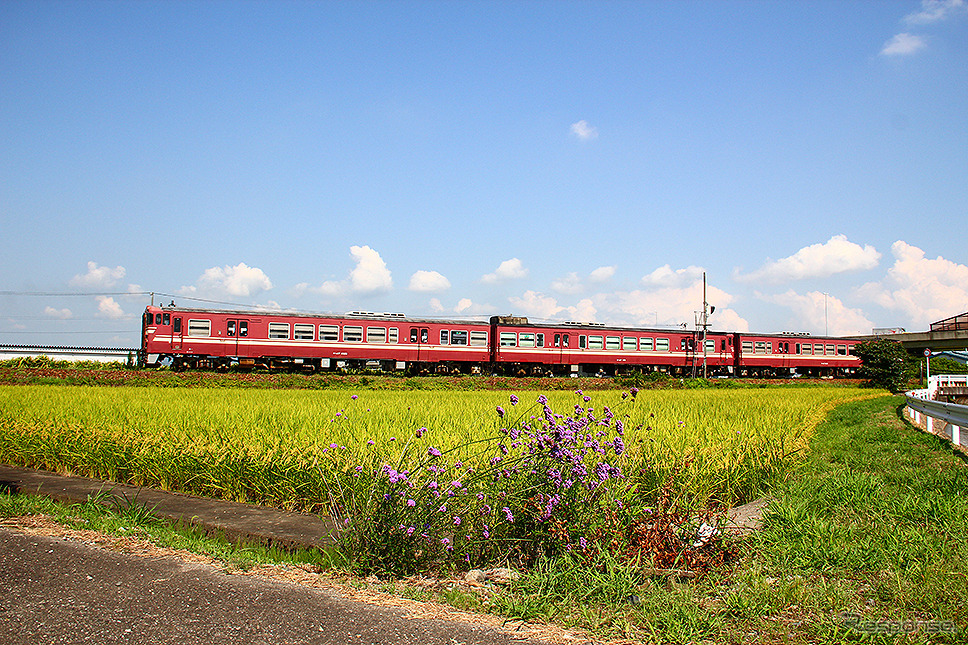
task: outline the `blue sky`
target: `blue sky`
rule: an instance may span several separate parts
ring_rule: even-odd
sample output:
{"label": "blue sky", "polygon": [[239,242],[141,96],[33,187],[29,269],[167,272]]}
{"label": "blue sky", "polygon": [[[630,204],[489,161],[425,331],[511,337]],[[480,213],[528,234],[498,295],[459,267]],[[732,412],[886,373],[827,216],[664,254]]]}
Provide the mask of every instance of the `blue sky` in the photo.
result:
{"label": "blue sky", "polygon": [[255,307],[334,312],[363,309],[460,318],[512,313],[542,320],[582,320],[641,325],[691,323],[702,305],[701,276],[706,271],[714,329],[869,333],[872,326],[923,329],[932,321],[968,310],[968,5],[963,0],[879,2],[607,2],[18,2],[0,2],[0,224],[5,242],[0,259],[0,343],[136,345],[147,290],[188,305],[198,298]]}

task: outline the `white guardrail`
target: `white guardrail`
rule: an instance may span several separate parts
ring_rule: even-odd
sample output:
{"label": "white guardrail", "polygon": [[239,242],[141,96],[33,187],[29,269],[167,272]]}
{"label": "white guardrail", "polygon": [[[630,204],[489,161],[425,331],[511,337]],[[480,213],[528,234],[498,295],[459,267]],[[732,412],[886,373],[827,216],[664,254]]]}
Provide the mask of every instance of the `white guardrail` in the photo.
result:
{"label": "white guardrail", "polygon": [[942,402],[933,400],[940,387],[968,387],[968,375],[940,375],[930,377],[927,389],[906,391],[908,413],[916,425],[923,425],[928,432],[948,439],[957,446],[968,446],[968,433],[961,432],[968,427],[968,406]]}

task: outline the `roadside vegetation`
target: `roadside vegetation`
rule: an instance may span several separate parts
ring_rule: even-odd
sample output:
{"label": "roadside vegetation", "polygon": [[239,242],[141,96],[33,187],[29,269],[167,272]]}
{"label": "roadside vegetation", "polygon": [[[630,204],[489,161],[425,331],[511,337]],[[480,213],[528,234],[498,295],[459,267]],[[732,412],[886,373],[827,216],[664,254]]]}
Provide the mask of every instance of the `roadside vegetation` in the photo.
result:
{"label": "roadside vegetation", "polygon": [[[719,541],[718,552],[728,555],[694,578],[663,575],[645,562],[610,548],[537,555],[518,580],[505,587],[470,587],[453,581],[429,587],[381,575],[381,581],[351,583],[425,600],[434,599],[460,608],[496,613],[513,620],[548,621],[588,630],[596,640],[674,643],[705,642],[747,643],[962,642],[968,619],[968,517],[968,468],[965,458],[936,437],[915,430],[900,417],[901,397],[881,397],[839,404],[813,432],[808,453],[773,485],[763,530],[747,537],[727,537]],[[191,532],[178,532],[157,522],[137,503],[118,503],[111,511],[93,503],[68,507],[35,498],[0,494],[0,516],[46,513],[71,526],[124,535],[135,534],[168,546],[202,552],[243,570],[267,562],[293,562],[343,579],[354,566],[337,552],[325,554],[290,554],[248,546],[235,546]]]}
{"label": "roadside vegetation", "polygon": [[[0,372],[0,462],[324,514],[336,524],[332,550],[291,553],[249,545],[233,545],[190,529],[169,527],[132,499],[66,506],[28,496],[0,494],[0,516],[46,514],[74,528],[142,538],[172,548],[201,552],[239,570],[286,562],[358,585],[520,620],[552,622],[589,631],[597,639],[640,642],[881,642],[960,642],[968,622],[968,469],[965,458],[938,439],[913,429],[898,413],[904,399],[839,381],[836,387],[793,381],[780,383],[677,379],[662,375],[606,379],[407,378],[366,375],[224,374],[6,364]],[[744,537],[723,532],[726,510],[764,495],[771,497],[762,530]],[[521,577],[505,586],[461,583],[465,570],[510,565]],[[887,367],[911,366],[887,350]],[[429,575],[451,582],[417,585]]]}

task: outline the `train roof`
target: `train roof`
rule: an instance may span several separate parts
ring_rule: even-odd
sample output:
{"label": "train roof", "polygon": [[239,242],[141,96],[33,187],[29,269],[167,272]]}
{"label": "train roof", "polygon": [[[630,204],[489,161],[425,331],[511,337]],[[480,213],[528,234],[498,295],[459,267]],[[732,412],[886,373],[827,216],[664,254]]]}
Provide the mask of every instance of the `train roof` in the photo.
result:
{"label": "train roof", "polygon": [[215,315],[243,316],[251,318],[269,316],[279,316],[299,318],[323,318],[345,320],[370,320],[384,322],[389,322],[437,324],[465,324],[486,326],[490,324],[485,320],[409,317],[402,313],[357,311],[341,313],[327,312],[313,312],[282,310],[254,310],[216,309],[200,307],[170,306],[149,306],[145,310],[164,312],[179,312]]}
{"label": "train roof", "polygon": [[[214,315],[231,315],[252,317],[267,316],[281,316],[303,318],[327,318],[343,320],[366,320],[412,324],[479,325],[497,324],[508,327],[536,327],[566,331],[634,333],[664,334],[689,333],[696,331],[679,327],[638,327],[607,325],[603,323],[570,321],[560,322],[533,322],[523,316],[491,316],[489,320],[444,318],[409,317],[402,313],[357,311],[341,313],[312,312],[281,310],[252,310],[214,309],[201,307],[165,306],[149,306],[145,309],[172,312],[176,311]],[[707,333],[720,336],[738,333],[743,336],[791,340],[805,339],[831,341],[857,340],[852,337],[844,337],[817,335],[804,332],[739,332],[710,329]]]}

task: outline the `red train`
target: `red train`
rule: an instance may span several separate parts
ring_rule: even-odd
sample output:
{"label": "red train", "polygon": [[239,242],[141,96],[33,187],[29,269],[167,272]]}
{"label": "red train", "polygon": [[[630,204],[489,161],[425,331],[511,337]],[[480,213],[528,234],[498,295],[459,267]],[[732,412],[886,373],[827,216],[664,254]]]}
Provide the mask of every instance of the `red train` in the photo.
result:
{"label": "red train", "polygon": [[403,314],[356,312],[343,315],[329,315],[148,306],[143,316],[141,362],[148,366],[170,363],[176,369],[188,367],[225,370],[231,367],[261,367],[270,369],[327,370],[366,369],[415,373],[446,373],[536,375],[612,375],[640,371],[661,371],[684,376],[848,376],[854,374],[861,363],[852,351],[858,340],[793,334],[762,334],[607,326],[597,323],[532,324],[524,317],[495,316],[486,321],[406,318]]}
{"label": "red train", "polygon": [[660,371],[683,376],[848,376],[855,373],[861,362],[852,352],[859,340],[791,334],[762,334],[605,326],[598,323],[531,324],[526,317],[494,316],[488,321],[408,318],[402,314],[354,312],[340,316],[329,315],[148,306],[142,320],[141,363],[150,366],[170,363],[176,370],[187,367],[223,370],[233,367],[261,367],[270,369],[325,370],[364,369],[422,374],[441,373],[536,375],[612,375],[640,371]]}

